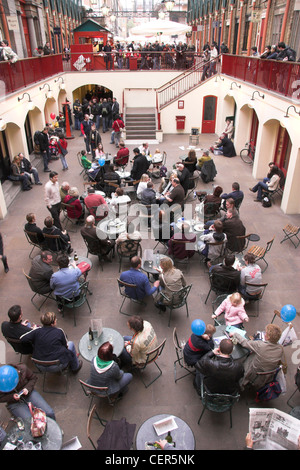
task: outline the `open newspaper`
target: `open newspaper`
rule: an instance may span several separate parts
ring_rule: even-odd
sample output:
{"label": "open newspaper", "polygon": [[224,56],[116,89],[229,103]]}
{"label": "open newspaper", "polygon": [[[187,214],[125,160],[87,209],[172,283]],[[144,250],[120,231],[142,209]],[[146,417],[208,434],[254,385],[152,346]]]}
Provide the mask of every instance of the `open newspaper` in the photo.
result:
{"label": "open newspaper", "polygon": [[298,439],[300,435],[300,420],[299,420],[288,414],[273,408],[250,408],[249,413],[249,429],[253,442],[253,448],[256,450],[262,449],[271,450],[298,450]]}

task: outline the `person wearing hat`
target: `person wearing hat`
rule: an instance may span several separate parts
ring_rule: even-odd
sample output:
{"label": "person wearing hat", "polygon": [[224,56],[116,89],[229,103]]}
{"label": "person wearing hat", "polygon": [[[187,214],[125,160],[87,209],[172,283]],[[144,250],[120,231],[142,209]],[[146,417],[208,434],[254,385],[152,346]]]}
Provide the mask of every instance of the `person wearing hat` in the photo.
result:
{"label": "person wearing hat", "polygon": [[13,416],[22,418],[24,420],[32,417],[28,405],[30,401],[34,407],[42,409],[49,418],[56,420],[55,412],[45,400],[34,388],[38,378],[25,364],[19,364],[15,365],[5,365],[0,368],[0,403],[6,403],[8,409]]}

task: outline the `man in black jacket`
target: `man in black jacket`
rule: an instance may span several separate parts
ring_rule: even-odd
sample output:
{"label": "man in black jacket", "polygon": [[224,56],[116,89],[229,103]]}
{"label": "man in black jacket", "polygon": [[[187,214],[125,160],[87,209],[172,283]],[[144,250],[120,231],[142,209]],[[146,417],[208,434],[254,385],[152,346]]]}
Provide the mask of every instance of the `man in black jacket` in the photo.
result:
{"label": "man in black jacket", "polygon": [[141,154],[138,148],[134,148],[133,152],[135,156],[134,157],[133,166],[131,171],[131,175],[130,175],[132,179],[138,181],[145,172],[146,174],[151,163],[147,160],[146,156]]}
{"label": "man in black jacket", "polygon": [[223,339],[220,343],[219,347],[204,355],[195,365],[197,371],[196,376],[196,383],[198,388],[202,380],[206,389],[211,393],[228,394],[235,394],[239,389],[239,380],[244,376],[244,366],[237,361],[234,361],[231,355],[233,348],[233,342],[229,339]]}
{"label": "man in black jacket", "polygon": [[[240,271],[239,271],[233,267],[233,265],[235,261],[235,255],[231,254],[228,254],[224,259],[223,263],[212,266],[211,265],[210,273],[216,273],[229,280],[232,281],[232,284],[235,288],[237,291],[240,284]],[[213,283],[213,279],[212,277],[212,281]]]}
{"label": "man in black jacket", "polygon": [[[23,314],[22,310],[20,305],[14,305],[8,309],[8,315],[9,321],[4,321],[1,326],[2,335],[6,338],[19,339],[24,333],[30,332],[35,325],[31,325],[27,320],[23,320],[22,316]],[[33,350],[32,345],[30,342],[25,343],[23,348],[24,354],[31,354]]]}
{"label": "man in black jacket", "polygon": [[42,132],[38,135],[38,140],[40,151],[42,154],[44,165],[44,172],[49,172],[51,171],[48,167],[51,158],[49,148],[48,127],[45,127]]}
{"label": "man in black jacket", "polygon": [[26,158],[25,158],[23,153],[20,152],[18,155],[20,158],[20,162],[21,172],[27,174],[31,179],[31,174],[33,174],[35,183],[37,185],[42,185],[42,183],[40,181],[38,172],[36,168],[31,165],[30,161]]}

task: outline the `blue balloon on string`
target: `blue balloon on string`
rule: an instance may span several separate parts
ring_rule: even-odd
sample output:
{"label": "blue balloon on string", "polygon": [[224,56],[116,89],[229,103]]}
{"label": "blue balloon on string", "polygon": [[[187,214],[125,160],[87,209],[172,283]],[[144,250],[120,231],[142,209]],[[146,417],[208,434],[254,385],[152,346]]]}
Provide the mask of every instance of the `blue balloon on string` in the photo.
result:
{"label": "blue balloon on string", "polygon": [[17,371],[13,366],[7,365],[3,365],[5,366],[0,367],[0,391],[6,393],[11,391],[15,388],[19,381],[19,376]]}
{"label": "blue balloon on string", "polygon": [[105,162],[105,159],[99,159],[98,162],[101,167],[104,166]]}
{"label": "blue balloon on string", "polygon": [[192,332],[196,335],[199,336],[203,335],[206,329],[206,325],[205,325],[204,321],[200,320],[201,319],[197,319],[193,321],[191,325]]}
{"label": "blue balloon on string", "polygon": [[284,306],[283,306],[280,312],[281,319],[285,322],[290,322],[294,320],[297,314],[296,309],[293,305],[288,304]]}

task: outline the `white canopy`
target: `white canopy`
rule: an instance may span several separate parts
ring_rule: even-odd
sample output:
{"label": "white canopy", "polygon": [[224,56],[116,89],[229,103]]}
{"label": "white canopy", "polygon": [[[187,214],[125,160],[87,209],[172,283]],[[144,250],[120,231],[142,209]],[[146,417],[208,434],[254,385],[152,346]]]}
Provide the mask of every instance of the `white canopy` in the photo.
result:
{"label": "white canopy", "polygon": [[132,28],[130,32],[133,35],[142,35],[147,36],[150,34],[158,34],[160,33],[168,35],[178,35],[186,33],[191,31],[191,26],[184,24],[179,23],[166,20],[156,19],[158,20],[152,20],[148,22],[144,23]]}

